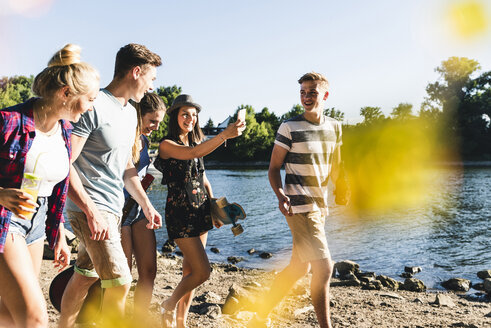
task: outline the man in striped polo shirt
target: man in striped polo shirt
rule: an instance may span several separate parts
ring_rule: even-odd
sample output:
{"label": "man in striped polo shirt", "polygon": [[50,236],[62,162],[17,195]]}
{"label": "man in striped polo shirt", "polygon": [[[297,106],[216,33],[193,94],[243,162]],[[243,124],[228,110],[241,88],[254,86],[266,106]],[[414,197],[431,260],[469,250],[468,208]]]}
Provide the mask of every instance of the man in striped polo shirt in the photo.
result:
{"label": "man in striped polo shirt", "polygon": [[[272,153],[269,170],[269,181],[279,201],[279,209],[286,218],[293,237],[292,257],[289,264],[276,278],[270,290],[266,303],[256,315],[254,327],[269,326],[268,315],[300,278],[306,275],[312,267],[311,297],[320,327],[331,327],[329,308],[329,281],[332,274],[333,266],[327,244],[324,227],[325,217],[328,213],[327,200],[327,185],[329,176],[335,184],[339,175],[341,136],[341,123],[323,114],[324,104],[328,96],[328,81],[322,74],[312,72],[304,75],[299,79],[301,102],[305,110],[303,114],[283,122],[279,128]],[[284,187],[281,180],[280,170],[284,163],[286,174]]]}

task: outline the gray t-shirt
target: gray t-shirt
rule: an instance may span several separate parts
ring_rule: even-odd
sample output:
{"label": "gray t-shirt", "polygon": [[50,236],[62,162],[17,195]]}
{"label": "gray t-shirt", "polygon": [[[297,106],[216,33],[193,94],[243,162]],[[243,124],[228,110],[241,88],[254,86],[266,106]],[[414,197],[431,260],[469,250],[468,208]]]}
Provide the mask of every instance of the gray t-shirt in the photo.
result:
{"label": "gray t-shirt", "polygon": [[[131,154],[131,149],[135,139],[137,117],[135,109],[130,103],[123,107],[109,91],[101,89],[94,104],[94,110],[84,113],[78,122],[73,124],[73,134],[87,139],[81,152],[74,165],[86,190],[99,209],[112,212],[120,216],[124,203],[123,186],[124,188],[123,177],[126,166]],[[81,210],[69,199],[66,204],[67,209],[73,211]]]}

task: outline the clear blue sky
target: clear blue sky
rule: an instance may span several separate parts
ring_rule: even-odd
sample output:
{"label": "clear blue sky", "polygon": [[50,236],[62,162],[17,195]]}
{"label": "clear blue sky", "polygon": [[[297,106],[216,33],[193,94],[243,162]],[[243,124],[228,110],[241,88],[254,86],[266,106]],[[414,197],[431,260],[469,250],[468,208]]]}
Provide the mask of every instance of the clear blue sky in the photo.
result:
{"label": "clear blue sky", "polygon": [[[460,3],[464,0],[423,0],[401,1],[388,0],[316,1],[263,0],[153,1],[144,0],[134,1],[86,0],[82,1],[30,0],[0,0],[0,76],[25,75],[35,74],[42,70],[53,53],[67,42],[79,44],[83,47],[82,58],[100,70],[103,87],[112,79],[115,54],[120,47],[131,42],[143,44],[163,57],[164,65],[158,69],[156,86],[179,85],[205,108],[202,113],[202,122],[211,117],[216,124],[223,120],[241,104],[251,104],[258,113],[265,106],[280,116],[300,101],[297,80],[303,73],[314,70],[326,74],[331,84],[331,95],[326,105],[343,111],[349,123],[360,122],[359,111],[362,106],[379,106],[386,115],[400,102],[413,103],[416,113],[425,95],[425,86],[439,77],[433,69],[450,56],[464,56],[480,61],[483,71],[491,71],[491,40],[489,21],[487,31],[467,40],[456,37],[450,20],[445,19],[449,3]],[[491,4],[487,1],[481,1],[485,6],[485,13],[489,20]],[[25,10],[15,8],[23,4],[35,9]]]}

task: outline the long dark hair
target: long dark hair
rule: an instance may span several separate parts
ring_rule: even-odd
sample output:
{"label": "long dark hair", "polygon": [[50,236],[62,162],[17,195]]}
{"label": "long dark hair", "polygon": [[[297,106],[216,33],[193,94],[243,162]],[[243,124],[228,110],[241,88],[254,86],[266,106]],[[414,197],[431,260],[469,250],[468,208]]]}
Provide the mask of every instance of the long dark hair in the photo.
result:
{"label": "long dark hair", "polygon": [[138,164],[140,156],[139,145],[140,136],[142,133],[142,119],[147,113],[151,113],[159,111],[166,111],[166,107],[164,102],[160,96],[155,93],[146,93],[139,103],[133,103],[136,109],[138,121],[137,126],[136,132],[135,141],[132,148],[132,155],[133,163]]}
{"label": "long dark hair", "polygon": [[[172,110],[169,115],[168,130],[168,136],[174,139],[178,139],[181,131],[178,122],[177,118],[181,107]],[[199,143],[204,139],[204,134],[200,128],[199,119],[199,113],[197,110],[197,120],[192,132],[188,134],[190,144]]]}

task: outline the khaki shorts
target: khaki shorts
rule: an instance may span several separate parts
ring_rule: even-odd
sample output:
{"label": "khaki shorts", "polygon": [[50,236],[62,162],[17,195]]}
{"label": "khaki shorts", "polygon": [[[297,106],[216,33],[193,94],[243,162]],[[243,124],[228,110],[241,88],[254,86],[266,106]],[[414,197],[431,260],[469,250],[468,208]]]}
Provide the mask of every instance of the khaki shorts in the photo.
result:
{"label": "khaki shorts", "polygon": [[330,259],[330,254],[327,243],[324,226],[325,224],[325,217],[318,211],[313,212],[295,214],[292,216],[287,216],[286,218],[292,234],[293,243],[293,247],[302,262],[309,262],[322,259]]}
{"label": "khaki shorts", "polygon": [[91,233],[84,212],[78,212],[66,211],[75,235],[79,238],[80,242],[78,250],[78,256],[74,268],[76,273],[89,277],[100,277],[102,288],[118,287],[129,283],[133,280],[128,266],[126,257],[122,249],[120,231],[119,229],[120,217],[113,213],[105,211],[100,211],[102,218],[108,222],[110,239],[102,241],[95,241],[90,238]]}

